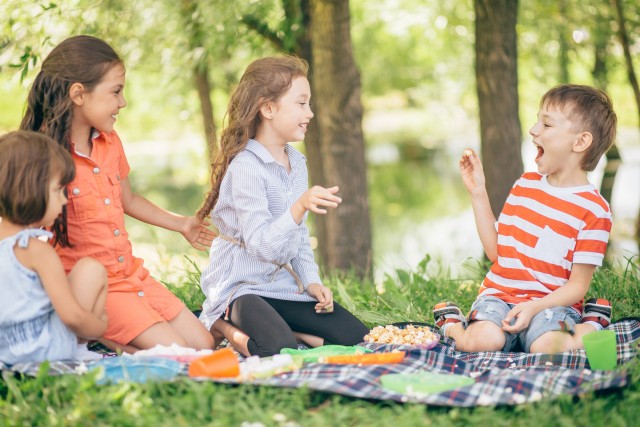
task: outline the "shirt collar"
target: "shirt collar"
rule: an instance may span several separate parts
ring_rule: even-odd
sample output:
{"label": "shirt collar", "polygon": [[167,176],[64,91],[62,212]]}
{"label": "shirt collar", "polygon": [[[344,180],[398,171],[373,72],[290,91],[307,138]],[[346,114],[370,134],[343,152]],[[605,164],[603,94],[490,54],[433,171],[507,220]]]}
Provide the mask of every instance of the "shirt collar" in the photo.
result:
{"label": "shirt collar", "polygon": [[[249,139],[245,148],[246,150],[251,152],[257,157],[264,163],[275,163],[276,161],[266,148],[261,144],[257,141],[253,139]],[[296,165],[305,160],[305,156],[289,144],[285,146],[285,150],[289,157],[290,162],[292,167]]]}
{"label": "shirt collar", "polygon": [[[91,138],[92,142],[95,143],[102,143],[100,142],[112,143],[111,138],[107,138],[107,134],[103,132],[101,132],[95,129],[92,129]],[[75,144],[72,140],[71,142],[71,146],[75,152]]]}

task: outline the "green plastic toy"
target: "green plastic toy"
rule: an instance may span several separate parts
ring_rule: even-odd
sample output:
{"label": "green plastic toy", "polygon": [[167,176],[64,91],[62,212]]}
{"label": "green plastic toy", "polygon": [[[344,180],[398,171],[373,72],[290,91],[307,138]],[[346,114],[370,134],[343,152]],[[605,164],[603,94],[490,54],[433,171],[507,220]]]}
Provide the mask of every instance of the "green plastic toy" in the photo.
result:
{"label": "green plastic toy", "polygon": [[325,345],[320,347],[300,350],[296,349],[285,348],[280,351],[281,354],[289,354],[296,358],[300,358],[305,363],[310,363],[317,362],[320,357],[361,354],[366,353],[371,353],[371,350],[358,346]]}

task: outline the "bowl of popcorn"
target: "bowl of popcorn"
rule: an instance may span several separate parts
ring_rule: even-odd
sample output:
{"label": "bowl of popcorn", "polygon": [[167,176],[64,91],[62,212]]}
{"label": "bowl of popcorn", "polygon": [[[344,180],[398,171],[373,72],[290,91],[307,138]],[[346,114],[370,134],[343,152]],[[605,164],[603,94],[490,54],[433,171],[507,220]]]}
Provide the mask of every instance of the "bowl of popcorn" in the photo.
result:
{"label": "bowl of popcorn", "polygon": [[438,344],[440,337],[437,333],[432,332],[428,326],[421,326],[410,323],[402,323],[393,325],[377,326],[370,330],[368,334],[364,336],[364,341],[370,343],[386,344],[405,345],[429,350]]}

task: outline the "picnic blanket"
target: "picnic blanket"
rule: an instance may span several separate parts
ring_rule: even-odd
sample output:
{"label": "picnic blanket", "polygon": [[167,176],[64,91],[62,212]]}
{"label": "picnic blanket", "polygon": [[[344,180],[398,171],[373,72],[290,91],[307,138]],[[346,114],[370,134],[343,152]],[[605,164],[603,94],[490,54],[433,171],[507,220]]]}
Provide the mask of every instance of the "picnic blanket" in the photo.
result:
{"label": "picnic blanket", "polygon": [[[375,352],[398,350],[407,351],[403,362],[397,364],[377,365],[339,365],[315,363],[306,364],[299,370],[263,379],[244,382],[248,384],[296,388],[304,387],[313,390],[365,399],[423,403],[435,406],[454,406],[463,407],[505,405],[514,405],[555,398],[561,395],[578,395],[592,391],[619,388],[628,385],[628,375],[623,367],[625,363],[636,357],[640,335],[640,318],[630,318],[617,321],[609,326],[617,334],[618,369],[614,371],[590,371],[584,349],[552,355],[544,354],[489,352],[469,353],[455,351],[454,341],[446,338],[431,350],[427,350],[398,345],[361,344]],[[453,390],[432,394],[402,394],[387,390],[381,386],[380,376],[387,374],[410,374],[424,371],[465,375],[476,379],[474,384]],[[51,362],[50,367],[51,374],[68,374],[77,373],[82,364],[77,362]],[[7,367],[0,364],[0,368],[32,375],[39,369],[34,363]],[[237,380],[216,380],[216,382],[238,384]]]}

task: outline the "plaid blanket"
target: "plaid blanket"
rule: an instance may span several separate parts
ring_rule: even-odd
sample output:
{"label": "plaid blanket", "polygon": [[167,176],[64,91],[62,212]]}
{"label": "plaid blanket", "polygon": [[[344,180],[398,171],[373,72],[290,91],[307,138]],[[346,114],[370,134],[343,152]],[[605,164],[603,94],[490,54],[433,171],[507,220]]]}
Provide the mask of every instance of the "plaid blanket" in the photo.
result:
{"label": "plaid blanket", "polygon": [[[332,365],[313,363],[305,365],[301,370],[251,382],[257,384],[281,387],[304,387],[314,390],[360,398],[424,403],[435,406],[455,406],[464,407],[520,404],[546,399],[552,399],[562,394],[577,395],[591,391],[623,387],[628,384],[628,376],[623,366],[615,371],[590,371],[584,350],[578,350],[554,355],[544,354],[491,352],[468,353],[455,351],[454,340],[446,339],[431,350],[414,349],[408,346],[369,344],[362,344],[376,352],[390,351],[395,349],[407,351],[407,355],[402,363],[385,365]],[[381,385],[379,377],[386,374],[409,374],[423,371],[458,374],[475,377],[475,384],[446,392],[409,396],[386,390]],[[619,320],[608,327],[616,331],[618,346],[618,364],[623,365],[637,355],[637,341],[640,337],[640,318]],[[235,381],[221,380],[218,382],[235,383]]]}
{"label": "plaid blanket", "polygon": [[[640,318],[618,320],[608,327],[617,333],[619,369],[612,371],[593,371],[589,369],[584,349],[554,355],[542,354],[492,352],[466,353],[456,351],[453,340],[446,339],[433,349],[427,350],[395,345],[362,344],[375,352],[382,352],[397,349],[407,351],[403,363],[383,365],[333,365],[314,363],[307,364],[300,370],[250,382],[250,384],[297,388],[304,387],[313,390],[360,398],[404,402],[415,402],[438,406],[454,406],[465,407],[499,405],[514,405],[546,399],[552,399],[562,394],[577,395],[587,392],[623,387],[628,384],[628,376],[623,365],[637,355],[640,333]],[[387,374],[409,374],[423,371],[458,374],[475,378],[475,384],[453,390],[434,394],[410,395],[399,394],[385,389],[381,386],[379,376]],[[85,370],[79,362],[51,362],[50,367],[51,374],[74,374]],[[8,367],[0,365],[1,369],[34,375],[39,367],[33,363]],[[222,383],[238,383],[232,380],[216,380]]]}

